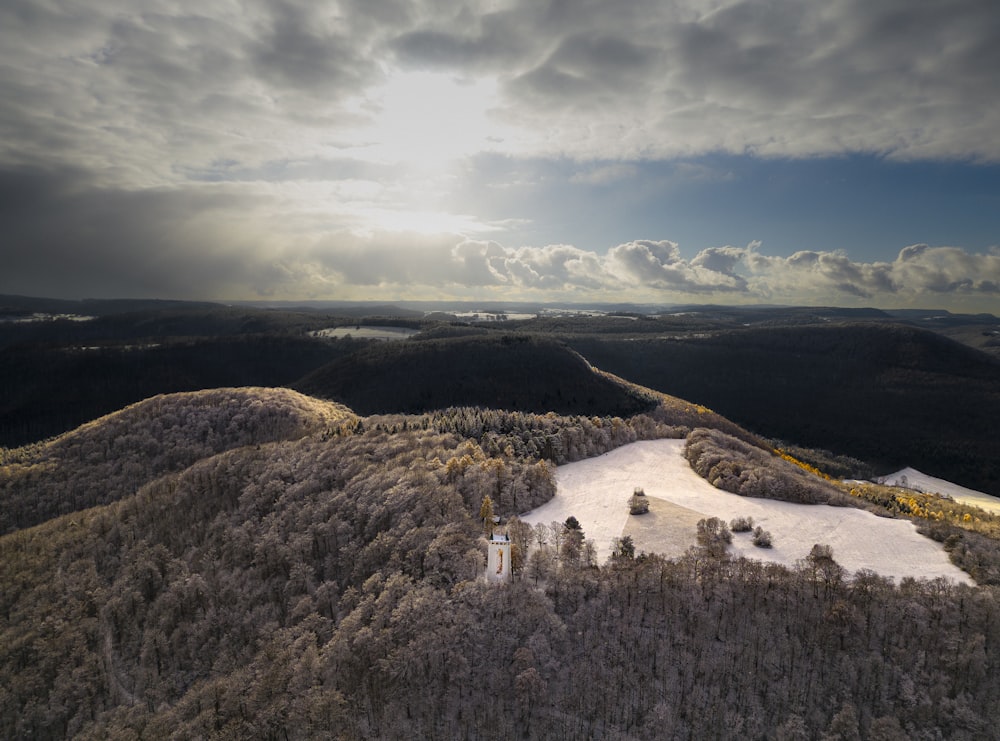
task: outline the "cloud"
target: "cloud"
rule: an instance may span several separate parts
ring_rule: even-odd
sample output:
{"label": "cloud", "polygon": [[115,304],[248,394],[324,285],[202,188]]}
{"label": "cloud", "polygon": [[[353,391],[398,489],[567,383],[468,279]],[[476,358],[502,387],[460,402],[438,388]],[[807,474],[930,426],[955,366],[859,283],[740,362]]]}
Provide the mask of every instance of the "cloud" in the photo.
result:
{"label": "cloud", "polygon": [[1000,294],[1000,248],[977,254],[954,246],[909,245],[890,261],[856,261],[843,252],[804,250],[785,256],[766,253],[760,243],[704,248],[688,260],[677,243],[670,240],[636,240],[616,245],[603,253],[563,244],[511,247],[494,240],[470,238],[454,233],[354,229],[319,213],[305,214],[262,193],[256,184],[215,184],[133,191],[107,188],[94,183],[85,170],[0,169],[0,229],[5,239],[5,265],[0,277],[0,292],[85,297],[139,296],[192,298],[315,297],[565,299],[667,303],[716,298],[728,301],[895,306],[934,303],[986,306]]}
{"label": "cloud", "polygon": [[677,243],[669,241],[656,241],[640,240],[616,246],[609,251],[608,260],[611,270],[621,275],[623,279],[643,288],[689,294],[743,292],[746,287],[746,280],[732,272],[741,253],[733,248],[713,248],[702,252],[690,261],[682,259]]}
{"label": "cloud", "polygon": [[616,163],[597,166],[592,166],[574,174],[570,178],[570,182],[574,184],[585,185],[605,186],[634,177],[638,171],[634,165],[622,163]]}
{"label": "cloud", "polygon": [[82,171],[0,170],[0,231],[4,236],[4,269],[0,278],[0,292],[47,296],[102,297],[204,298],[273,291],[280,268],[281,243],[266,235],[260,219],[268,207],[258,194],[239,187],[191,187],[184,189],[117,190],[95,186]]}
{"label": "cloud", "polygon": [[810,296],[822,295],[832,299],[854,297],[868,300],[877,305],[897,305],[901,302],[937,300],[944,297],[987,298],[996,295],[1000,279],[1000,252],[995,249],[986,254],[976,254],[957,247],[920,245],[905,246],[892,262],[855,262],[842,252],[799,251],[787,257],[769,256],[759,253],[759,245],[753,245],[744,252],[743,260],[751,277],[749,283],[751,290],[761,297],[780,296],[801,300]]}
{"label": "cloud", "polygon": [[332,7],[307,2],[154,4],[124,12],[109,0],[55,6],[12,0],[0,9],[2,159],[8,164],[60,163],[99,171],[117,184],[174,185],[185,171],[226,159],[251,168],[263,162],[326,155],[329,144],[358,146],[379,105],[378,91],[388,76],[416,68],[498,81],[503,94],[490,113],[521,132],[505,141],[505,152],[515,156],[568,156],[584,160],[648,159],[723,152],[795,156],[873,151],[904,159],[965,158],[1000,161],[1000,111],[993,103],[1000,95],[999,17],[991,0],[962,0],[946,3],[769,0],[731,3],[591,0],[583,3],[514,1],[497,11],[492,3],[471,2],[447,12],[435,3],[416,1],[344,2]]}
{"label": "cloud", "polygon": [[378,81],[381,77],[376,61],[363,53],[364,47],[337,18],[323,12],[321,5],[308,4],[298,5],[291,2],[280,2],[272,5],[270,16],[247,46],[250,60],[260,76],[279,88],[292,88],[322,94],[342,95],[346,92],[359,92],[364,86]]}
{"label": "cloud", "polygon": [[[0,219],[5,261],[0,287],[11,292],[198,297],[265,295],[395,295],[642,296],[651,301],[714,295],[739,300],[917,301],[929,296],[995,297],[1000,280],[997,252],[978,254],[953,246],[912,245],[892,260],[866,261],[846,252],[807,249],[791,255],[766,254],[760,246],[694,245],[695,255],[667,239],[626,241],[632,233],[595,236],[586,250],[542,221],[548,208],[594,232],[598,214],[583,214],[564,194],[616,185],[603,207],[626,225],[656,196],[624,188],[649,161],[684,158],[672,168],[686,184],[720,182],[733,176],[698,163],[698,154],[722,152],[796,158],[859,152],[894,158],[1000,162],[1000,44],[1000,17],[992,0],[920,3],[909,0],[802,2],[798,0],[629,0],[516,0],[444,4],[427,0],[347,0],[325,5],[303,0],[124,4],[110,0],[55,3],[9,0],[0,5]],[[472,157],[481,149],[502,163],[467,188],[483,201],[457,192],[476,164],[444,165],[442,153]],[[414,89],[395,124],[386,126],[393,92],[432,78],[442,82],[440,100]],[[500,221],[525,226],[510,247],[490,228]],[[539,197],[529,206],[504,192],[519,189]]]}
{"label": "cloud", "polygon": [[405,290],[419,285],[441,295],[501,295],[512,298],[539,298],[574,295],[603,300],[639,300],[664,303],[710,297],[739,302],[823,303],[888,306],[957,297],[962,299],[994,297],[1000,285],[1000,251],[977,255],[955,247],[915,246],[904,248],[893,262],[857,262],[838,252],[799,251],[789,256],[766,255],[758,242],[744,247],[727,246],[704,249],[687,261],[676,243],[668,240],[639,240],[614,246],[604,255],[567,245],[510,248],[493,241],[465,240],[446,234],[422,237],[423,242],[404,250],[397,241],[404,235],[383,234],[361,239],[338,236],[329,242],[324,267],[349,282]]}
{"label": "cloud", "polygon": [[464,13],[443,21],[439,14],[431,14],[424,22],[404,31],[389,42],[389,47],[396,59],[404,65],[427,70],[462,70],[466,73],[491,74],[517,63],[526,55],[535,55],[534,47],[537,42],[523,13],[516,9],[496,12]]}
{"label": "cloud", "polygon": [[1000,294],[1000,249],[995,248],[986,254],[973,254],[956,247],[933,247],[922,244],[907,247],[902,250],[893,265],[894,276],[899,285],[913,291],[930,294],[973,293],[995,295]]}
{"label": "cloud", "polygon": [[557,153],[584,158],[670,157],[716,151],[792,156],[872,151],[900,158],[950,157],[1000,159],[1000,144],[988,133],[1000,123],[1000,115],[992,104],[1000,85],[990,71],[1000,66],[1000,52],[993,40],[1000,32],[1000,20],[989,0],[969,0],[944,4],[840,0],[815,5],[787,0],[729,3],[580,3],[570,13],[562,3],[516,3],[506,11],[500,24],[492,14],[469,12],[408,31],[395,41],[405,61],[459,72],[470,68],[501,77],[508,96],[502,114],[535,132],[533,154]]}

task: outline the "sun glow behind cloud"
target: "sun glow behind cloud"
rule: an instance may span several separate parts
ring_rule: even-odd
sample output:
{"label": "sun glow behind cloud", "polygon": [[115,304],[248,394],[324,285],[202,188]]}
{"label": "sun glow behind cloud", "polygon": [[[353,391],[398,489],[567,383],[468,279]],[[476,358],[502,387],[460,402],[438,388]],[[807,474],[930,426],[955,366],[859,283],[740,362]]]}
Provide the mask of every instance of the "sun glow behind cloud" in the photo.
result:
{"label": "sun glow behind cloud", "polygon": [[420,71],[392,73],[384,86],[374,94],[374,104],[378,109],[373,125],[364,133],[370,143],[359,151],[367,157],[406,165],[413,173],[443,174],[459,159],[483,151],[495,151],[513,132],[492,115],[498,104],[497,84],[493,78],[462,80],[453,76]]}
{"label": "sun glow behind cloud", "polygon": [[356,202],[352,205],[350,230],[356,234],[369,234],[377,231],[424,234],[481,234],[494,231],[495,227],[456,208],[452,194],[459,181],[457,174],[467,159],[480,153],[501,151],[515,132],[495,116],[499,102],[497,81],[491,77],[468,79],[433,72],[389,70],[384,84],[370,91],[361,107],[367,112],[367,124],[356,131],[356,143],[340,152],[359,161],[390,170],[393,177],[381,178],[374,190],[369,188],[365,204]]}

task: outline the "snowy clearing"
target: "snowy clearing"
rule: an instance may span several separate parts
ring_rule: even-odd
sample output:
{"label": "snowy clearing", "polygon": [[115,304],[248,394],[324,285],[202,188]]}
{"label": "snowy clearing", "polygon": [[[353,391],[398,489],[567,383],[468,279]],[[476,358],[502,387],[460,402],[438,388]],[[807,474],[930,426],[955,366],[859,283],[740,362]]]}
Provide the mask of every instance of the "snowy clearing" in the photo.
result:
{"label": "snowy clearing", "polygon": [[[972,585],[971,578],[951,563],[940,545],[918,534],[912,522],[878,517],[856,508],[809,505],[743,497],[714,488],[692,470],[683,455],[685,440],[657,440],[632,443],[595,458],[559,466],[556,471],[557,493],[550,502],[520,517],[529,524],[562,522],[572,514],[579,520],[586,536],[594,542],[600,562],[610,556],[613,538],[631,534],[638,550],[678,556],[695,543],[695,522],[704,517],[718,517],[726,522],[737,516],[749,517],[773,535],[773,547],[765,550],[752,545],[750,533],[734,533],[730,553],[792,566],[807,556],[815,543],[832,546],[834,559],[851,574],[865,567],[887,577],[946,578]],[[643,488],[651,504],[650,514],[629,516],[627,500],[637,486]]]}
{"label": "snowy clearing", "polygon": [[1000,499],[985,493],[963,487],[945,480],[927,475],[913,468],[908,467],[878,479],[878,483],[906,488],[925,493],[934,493],[951,497],[955,501],[979,507],[989,512],[1000,514]]}
{"label": "snowy clearing", "polygon": [[358,326],[346,326],[316,330],[309,334],[318,337],[338,339],[350,336],[357,339],[396,340],[407,339],[420,331],[419,330],[402,327],[382,326],[371,326],[362,325]]}

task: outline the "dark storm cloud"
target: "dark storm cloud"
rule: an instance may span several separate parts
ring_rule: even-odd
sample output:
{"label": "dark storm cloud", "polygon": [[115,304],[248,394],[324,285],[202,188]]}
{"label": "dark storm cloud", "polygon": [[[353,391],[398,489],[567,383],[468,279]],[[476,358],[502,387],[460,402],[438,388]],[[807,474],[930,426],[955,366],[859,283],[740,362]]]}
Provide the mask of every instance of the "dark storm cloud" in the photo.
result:
{"label": "dark storm cloud", "polygon": [[252,197],[216,191],[123,191],[94,187],[83,172],[68,170],[20,170],[0,170],[0,228],[4,244],[0,292],[81,297],[148,296],[163,297],[202,297],[215,295],[226,286],[239,286],[242,290],[267,280],[272,266],[267,254],[254,248],[251,229],[229,220],[236,214],[252,210],[257,204]]}

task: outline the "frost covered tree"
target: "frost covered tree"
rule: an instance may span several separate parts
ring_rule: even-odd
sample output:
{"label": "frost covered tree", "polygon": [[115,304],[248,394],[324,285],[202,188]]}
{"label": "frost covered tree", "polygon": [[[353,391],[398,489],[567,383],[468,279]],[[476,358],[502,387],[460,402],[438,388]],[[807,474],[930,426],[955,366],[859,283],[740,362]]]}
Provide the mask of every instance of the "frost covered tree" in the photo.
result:
{"label": "frost covered tree", "polygon": [[629,500],[629,512],[633,515],[640,515],[649,512],[649,502],[642,488],[637,487],[633,493]]}

